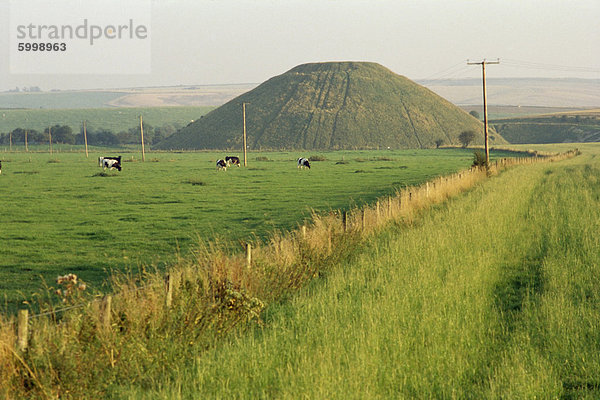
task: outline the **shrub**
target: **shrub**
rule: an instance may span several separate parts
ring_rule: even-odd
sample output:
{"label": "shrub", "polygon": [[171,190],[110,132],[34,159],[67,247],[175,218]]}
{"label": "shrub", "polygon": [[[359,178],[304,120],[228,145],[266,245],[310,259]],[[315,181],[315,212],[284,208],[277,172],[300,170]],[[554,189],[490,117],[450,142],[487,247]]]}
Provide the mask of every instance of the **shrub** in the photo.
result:
{"label": "shrub", "polygon": [[473,166],[478,167],[482,167],[487,166],[486,157],[484,153],[480,151],[475,151],[474,153]]}

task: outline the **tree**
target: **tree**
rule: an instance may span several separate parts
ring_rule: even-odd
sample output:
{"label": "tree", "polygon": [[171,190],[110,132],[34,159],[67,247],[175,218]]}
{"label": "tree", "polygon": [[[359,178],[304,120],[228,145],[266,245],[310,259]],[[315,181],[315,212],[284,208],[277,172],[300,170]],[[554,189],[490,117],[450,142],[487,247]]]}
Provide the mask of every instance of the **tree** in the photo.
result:
{"label": "tree", "polygon": [[[54,143],[75,144],[75,135],[73,135],[71,126],[65,125],[61,126],[57,124],[51,127],[52,141]],[[45,129],[45,134],[48,135],[48,128]]]}
{"label": "tree", "polygon": [[442,139],[438,139],[435,141],[436,147],[437,148],[439,148],[444,142],[444,140]]}
{"label": "tree", "polygon": [[480,118],[480,116],[478,112],[474,110],[473,110],[469,112],[470,115],[479,120]]}
{"label": "tree", "polygon": [[469,130],[467,131],[462,131],[458,138],[464,148],[468,147],[469,144],[475,139],[476,135],[475,131]]}

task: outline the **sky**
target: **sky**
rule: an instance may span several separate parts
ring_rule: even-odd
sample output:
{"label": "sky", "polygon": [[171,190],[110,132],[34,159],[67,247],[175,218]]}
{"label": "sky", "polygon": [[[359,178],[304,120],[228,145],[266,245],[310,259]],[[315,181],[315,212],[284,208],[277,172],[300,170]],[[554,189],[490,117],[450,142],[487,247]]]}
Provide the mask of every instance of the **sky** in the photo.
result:
{"label": "sky", "polygon": [[[0,91],[22,87],[38,86],[44,90],[90,89],[157,86],[259,83],[303,63],[347,60],[376,62],[412,80],[481,77],[481,67],[467,65],[467,60],[475,61],[500,59],[500,64],[488,67],[488,77],[570,77],[600,79],[600,1],[596,0],[437,0],[147,0],[149,14],[146,58],[138,56],[128,62],[110,62],[111,49],[92,57],[88,67],[69,60],[55,69],[46,61],[59,54],[45,54],[47,58],[23,64],[11,64],[17,58],[10,44],[15,35],[13,9],[16,0],[0,0]],[[47,14],[34,0],[18,0],[18,5],[39,20]],[[82,8],[105,3],[108,10],[115,5],[107,0],[56,0],[47,4],[76,3]],[[136,19],[136,11],[125,10],[121,14]]]}

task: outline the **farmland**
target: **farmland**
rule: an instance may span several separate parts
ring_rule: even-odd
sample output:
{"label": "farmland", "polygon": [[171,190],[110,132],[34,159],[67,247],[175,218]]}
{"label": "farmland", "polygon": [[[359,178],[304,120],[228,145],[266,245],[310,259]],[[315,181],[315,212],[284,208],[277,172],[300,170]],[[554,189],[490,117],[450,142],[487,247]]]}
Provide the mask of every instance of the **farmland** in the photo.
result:
{"label": "farmland", "polygon": [[600,244],[597,233],[600,228],[600,198],[598,146],[585,146],[584,155],[570,161],[514,168],[463,196],[423,214],[409,224],[399,221],[373,238],[354,260],[286,301],[274,304],[264,312],[265,324],[179,363],[174,356],[167,380],[161,379],[145,387],[127,384],[120,394],[128,398],[296,398],[303,396],[310,398],[598,398],[600,391],[600,317],[599,308]]}
{"label": "farmland", "polygon": [[175,124],[179,126],[183,126],[209,112],[213,107],[207,106],[196,107],[187,106],[183,107],[121,108],[83,108],[61,109],[0,109],[0,133],[7,133],[17,128],[34,129],[43,132],[48,126],[57,124],[70,126],[75,133],[80,132],[82,121],[87,120],[87,129],[92,130],[106,129],[116,133],[139,126],[139,115],[143,116],[145,122],[156,127],[168,124]]}
{"label": "farmland", "polygon": [[[6,393],[44,397],[189,398],[297,398],[299,394],[314,398],[534,398],[597,398],[600,348],[597,282],[600,248],[595,232],[599,229],[597,145],[583,145],[583,155],[566,161],[533,163],[498,170],[487,180],[485,170],[463,175],[458,181],[440,179],[432,192],[413,188],[393,200],[399,207],[383,211],[394,222],[365,232],[356,230],[341,234],[339,218],[317,217],[305,238],[295,233],[259,250],[250,269],[236,256],[228,257],[217,248],[178,260],[171,272],[178,277],[177,291],[165,307],[164,274],[148,274],[144,290],[138,291],[136,281],[121,280],[114,295],[113,322],[106,326],[93,303],[78,311],[64,313],[60,324],[53,329],[53,317],[31,320],[31,347],[23,354],[0,352],[0,378],[6,382]],[[15,339],[14,325],[0,319],[0,344],[11,346]],[[366,157],[348,158],[347,153],[339,167],[366,162]],[[371,162],[392,162],[392,157],[368,153]],[[452,194],[450,200],[430,206]]]}
{"label": "farmland", "polygon": [[[3,169],[0,181],[0,219],[1,231],[0,289],[10,308],[42,287],[42,279],[51,282],[58,274],[75,273],[95,288],[100,288],[110,270],[137,270],[140,265],[161,267],[176,260],[178,249],[184,256],[198,244],[219,238],[235,244],[238,240],[263,239],[275,230],[287,230],[295,227],[314,210],[325,211],[351,207],[373,201],[376,197],[393,193],[400,188],[466,168],[472,162],[472,150],[441,149],[400,151],[358,151],[319,153],[326,161],[314,162],[312,170],[298,171],[295,164],[296,153],[249,153],[249,168],[231,168],[224,172],[215,172],[214,160],[224,155],[217,153],[150,153],[145,163],[141,162],[139,153],[124,153],[123,171],[100,174],[97,157],[115,152],[91,153],[87,160],[84,153],[0,153]],[[497,151],[492,157],[506,156]]]}

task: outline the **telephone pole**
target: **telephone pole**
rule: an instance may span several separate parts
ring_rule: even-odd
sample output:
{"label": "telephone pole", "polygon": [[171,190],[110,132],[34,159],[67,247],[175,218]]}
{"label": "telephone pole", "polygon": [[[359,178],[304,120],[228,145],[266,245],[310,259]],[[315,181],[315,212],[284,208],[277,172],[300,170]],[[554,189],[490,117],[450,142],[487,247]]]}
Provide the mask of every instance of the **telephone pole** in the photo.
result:
{"label": "telephone pole", "polygon": [[485,143],[486,163],[489,167],[489,157],[488,134],[488,125],[487,102],[486,80],[485,69],[486,64],[499,64],[500,62],[498,58],[496,61],[488,61],[484,60],[480,62],[469,62],[467,59],[467,65],[481,65],[482,67],[483,94],[484,121],[484,135]]}
{"label": "telephone pole", "polygon": [[246,111],[245,113],[247,103],[243,102],[242,104],[243,118],[243,143],[244,163],[245,168],[247,165],[247,148],[246,127]]}

